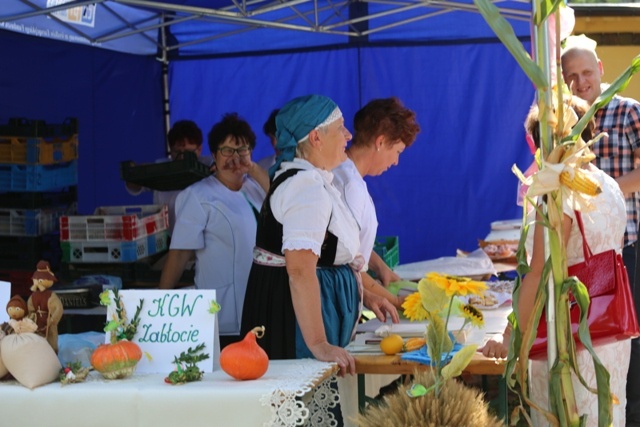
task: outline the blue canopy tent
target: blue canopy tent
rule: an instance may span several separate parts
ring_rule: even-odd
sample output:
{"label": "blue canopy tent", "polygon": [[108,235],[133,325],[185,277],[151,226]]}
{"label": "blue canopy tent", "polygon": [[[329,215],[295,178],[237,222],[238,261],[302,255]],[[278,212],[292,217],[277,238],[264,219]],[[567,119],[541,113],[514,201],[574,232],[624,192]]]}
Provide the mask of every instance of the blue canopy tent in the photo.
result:
{"label": "blue canopy tent", "polygon": [[[520,216],[516,200],[517,181],[510,168],[514,163],[525,169],[531,160],[522,125],[535,90],[470,1],[278,1],[179,0],[158,2],[130,0],[112,1],[35,1],[5,0],[0,14],[0,47],[4,55],[0,65],[0,124],[15,116],[58,122],[69,116],[80,119],[79,205],[82,213],[91,212],[96,206],[150,203],[150,197],[129,197],[119,176],[119,161],[151,162],[165,154],[165,123],[187,118],[196,121],[205,133],[225,112],[236,111],[250,122],[259,140],[254,159],[270,153],[271,148],[260,130],[270,111],[295,96],[318,92],[334,98],[343,111],[348,126],[359,108],[373,98],[397,96],[417,113],[422,129],[415,144],[402,155],[399,166],[367,181],[378,212],[379,235],[399,235],[402,263],[455,254],[455,249],[473,250],[489,230],[490,222]],[[510,0],[496,3],[526,45],[529,39],[529,3]],[[72,22],[84,19],[94,26]]]}

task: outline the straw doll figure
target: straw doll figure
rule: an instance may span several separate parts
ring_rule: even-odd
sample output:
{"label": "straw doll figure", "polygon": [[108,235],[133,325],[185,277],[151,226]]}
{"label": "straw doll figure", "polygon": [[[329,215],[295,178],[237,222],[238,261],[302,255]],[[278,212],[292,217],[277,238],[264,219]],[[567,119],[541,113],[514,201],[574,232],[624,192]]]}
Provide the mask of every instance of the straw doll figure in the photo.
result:
{"label": "straw doll figure", "polygon": [[57,280],[54,274],[52,273],[48,262],[42,260],[37,263],[37,269],[32,276],[33,286],[30,288],[32,293],[27,302],[29,317],[36,322],[37,326],[36,333],[44,337],[57,354],[58,348],[58,324],[63,314],[63,306],[61,301],[57,295],[49,289]]}

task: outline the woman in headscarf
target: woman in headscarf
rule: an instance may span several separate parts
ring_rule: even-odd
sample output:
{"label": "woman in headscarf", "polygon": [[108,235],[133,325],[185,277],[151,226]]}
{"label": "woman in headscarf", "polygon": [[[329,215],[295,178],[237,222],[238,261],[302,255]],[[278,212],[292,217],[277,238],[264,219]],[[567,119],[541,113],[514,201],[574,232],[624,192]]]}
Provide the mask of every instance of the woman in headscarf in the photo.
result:
{"label": "woman in headscarf", "polygon": [[317,94],[293,99],[282,108],[276,118],[279,157],[270,171],[273,180],[259,217],[254,256],[243,309],[242,326],[243,334],[259,324],[266,327],[265,335],[259,342],[271,359],[289,359],[314,357],[319,360],[338,363],[342,375],[355,372],[355,360],[344,348],[351,340],[360,312],[362,299],[383,321],[387,313],[398,315],[388,301],[363,291],[359,281],[362,264],[358,251],[360,246],[358,225],[332,184],[332,170],[346,159],[345,148],[352,135],[345,127],[341,111],[331,99]]}

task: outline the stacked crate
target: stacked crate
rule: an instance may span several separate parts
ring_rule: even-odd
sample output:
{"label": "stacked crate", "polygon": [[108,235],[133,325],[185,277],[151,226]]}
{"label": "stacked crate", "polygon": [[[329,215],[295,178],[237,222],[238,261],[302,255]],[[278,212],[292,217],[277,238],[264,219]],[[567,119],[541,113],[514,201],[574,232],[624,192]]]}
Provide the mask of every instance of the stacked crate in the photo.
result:
{"label": "stacked crate", "polygon": [[168,249],[168,207],[164,205],[142,205],[138,206],[110,206],[97,208],[93,215],[84,216],[76,215],[63,215],[60,219],[60,235],[64,274],[73,279],[86,274],[107,274],[120,277],[123,282],[136,281],[136,271],[140,265],[146,265],[145,260],[160,254]]}
{"label": "stacked crate", "polygon": [[7,125],[0,125],[0,280],[12,282],[12,295],[18,294],[26,297],[30,294],[31,277],[40,259],[48,260],[54,273],[59,267],[62,255],[59,234],[59,218],[76,212],[77,198],[78,127],[76,119],[67,119],[61,124],[48,124],[41,120],[10,119]]}

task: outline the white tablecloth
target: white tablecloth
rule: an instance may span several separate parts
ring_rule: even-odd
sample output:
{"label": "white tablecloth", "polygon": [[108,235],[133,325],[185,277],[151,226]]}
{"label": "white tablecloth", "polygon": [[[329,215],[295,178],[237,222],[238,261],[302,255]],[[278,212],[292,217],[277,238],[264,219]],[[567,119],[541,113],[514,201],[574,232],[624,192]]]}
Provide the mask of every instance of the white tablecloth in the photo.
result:
{"label": "white tablecloth", "polygon": [[271,361],[267,372],[262,378],[252,381],[236,381],[220,370],[205,374],[203,380],[175,386],[164,383],[164,374],[139,374],[125,380],[106,380],[93,371],[85,382],[62,386],[59,382],[30,390],[13,381],[0,382],[0,425],[10,427],[34,426],[51,427],[114,427],[153,427],[170,426],[185,427],[208,426],[250,427],[269,426],[324,425],[317,420],[328,415],[327,408],[338,398],[334,388],[329,387],[336,377],[329,375],[327,380],[321,381],[334,369],[332,364],[306,359]]}

